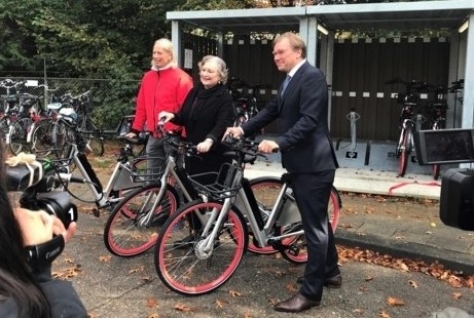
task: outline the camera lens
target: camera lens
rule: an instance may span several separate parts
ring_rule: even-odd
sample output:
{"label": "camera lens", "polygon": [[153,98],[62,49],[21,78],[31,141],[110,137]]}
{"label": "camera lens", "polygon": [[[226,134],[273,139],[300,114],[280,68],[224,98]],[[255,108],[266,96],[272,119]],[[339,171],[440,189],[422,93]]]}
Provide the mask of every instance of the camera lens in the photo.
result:
{"label": "camera lens", "polygon": [[38,208],[45,210],[49,214],[57,216],[62,222],[67,229],[70,223],[77,220],[78,214],[76,205],[72,203],[69,195],[67,192],[57,191],[52,191],[52,192],[37,194],[37,204]]}

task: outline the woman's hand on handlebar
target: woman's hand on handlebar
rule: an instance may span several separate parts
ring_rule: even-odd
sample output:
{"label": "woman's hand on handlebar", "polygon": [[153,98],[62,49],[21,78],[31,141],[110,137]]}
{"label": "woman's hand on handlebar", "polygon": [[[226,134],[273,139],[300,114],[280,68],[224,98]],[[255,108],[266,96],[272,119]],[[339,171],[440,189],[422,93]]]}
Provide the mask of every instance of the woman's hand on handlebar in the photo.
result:
{"label": "woman's hand on handlebar", "polygon": [[76,223],[72,221],[67,230],[60,219],[41,210],[39,211],[34,211],[18,207],[13,210],[15,215],[15,216],[20,226],[24,240],[24,245],[27,246],[42,244],[52,239],[54,235],[62,235],[66,243],[76,234]]}
{"label": "woman's hand on handlebar", "polygon": [[230,135],[231,136],[234,138],[239,138],[243,136],[244,134],[244,132],[242,128],[240,127],[228,127],[225,132],[223,136],[222,141],[224,141],[226,137]]}
{"label": "woman's hand on handlebar", "polygon": [[279,146],[275,141],[269,140],[262,140],[258,146],[258,151],[262,153],[268,154],[273,153],[279,150]]}
{"label": "woman's hand on handlebar", "polygon": [[164,123],[165,123],[173,119],[175,116],[174,114],[169,112],[163,111],[162,111],[158,114],[158,118]]}
{"label": "woman's hand on handlebar", "polygon": [[199,153],[205,153],[209,151],[213,144],[214,143],[212,139],[208,138],[206,138],[203,142],[199,143],[196,148]]}

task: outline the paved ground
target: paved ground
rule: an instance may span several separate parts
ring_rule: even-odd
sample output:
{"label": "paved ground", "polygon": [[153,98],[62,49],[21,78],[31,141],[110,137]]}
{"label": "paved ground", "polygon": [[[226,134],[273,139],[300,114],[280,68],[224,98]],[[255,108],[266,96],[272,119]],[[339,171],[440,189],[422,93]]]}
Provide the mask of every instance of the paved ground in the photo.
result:
{"label": "paved ground", "polygon": [[[272,310],[271,304],[288,297],[296,288],[294,281],[304,268],[275,257],[247,254],[235,275],[219,290],[205,296],[195,297],[184,297],[168,290],[157,277],[154,267],[152,250],[139,257],[126,259],[111,256],[104,246],[102,236],[106,215],[97,218],[88,212],[93,206],[80,204],[79,236],[68,247],[55,266],[59,274],[70,275],[92,317],[112,317],[288,317]],[[438,218],[439,202],[439,186],[428,185],[431,181],[429,176],[409,174],[405,179],[400,179],[392,172],[383,172],[360,169],[343,168],[338,171],[335,184],[342,192],[343,209],[336,236],[337,244],[351,247],[355,246],[401,257],[428,262],[440,261],[452,270],[474,274],[473,233],[460,231],[443,225]],[[430,317],[431,312],[451,306],[467,309],[474,303],[472,291],[466,288],[454,288],[430,276],[417,272],[397,270],[342,258],[341,267],[344,279],[344,289],[327,291],[322,308],[301,314],[296,317]],[[246,176],[251,177],[282,174],[279,163],[262,161],[246,170]],[[402,299],[404,306],[389,306],[387,300],[392,297]],[[356,193],[354,187],[362,190],[378,184],[370,196],[364,191]],[[107,172],[99,175],[102,181],[108,180]],[[104,161],[101,166],[105,172],[110,163]],[[391,189],[397,196],[387,196]]]}

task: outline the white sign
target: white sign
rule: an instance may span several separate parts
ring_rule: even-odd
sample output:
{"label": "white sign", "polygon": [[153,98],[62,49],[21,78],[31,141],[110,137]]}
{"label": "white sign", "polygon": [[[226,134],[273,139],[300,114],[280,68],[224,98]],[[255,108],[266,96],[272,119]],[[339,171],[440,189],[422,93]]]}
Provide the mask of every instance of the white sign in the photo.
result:
{"label": "white sign", "polygon": [[187,69],[192,69],[193,67],[193,51],[190,49],[185,49],[184,56],[184,68]]}

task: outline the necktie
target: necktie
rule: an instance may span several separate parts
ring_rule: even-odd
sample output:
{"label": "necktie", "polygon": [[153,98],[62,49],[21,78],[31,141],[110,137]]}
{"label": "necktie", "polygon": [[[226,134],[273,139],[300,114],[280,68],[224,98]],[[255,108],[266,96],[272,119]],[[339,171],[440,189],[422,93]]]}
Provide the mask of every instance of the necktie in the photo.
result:
{"label": "necktie", "polygon": [[282,92],[281,90],[281,95],[282,97],[291,79],[291,76],[287,75],[283,83]]}

